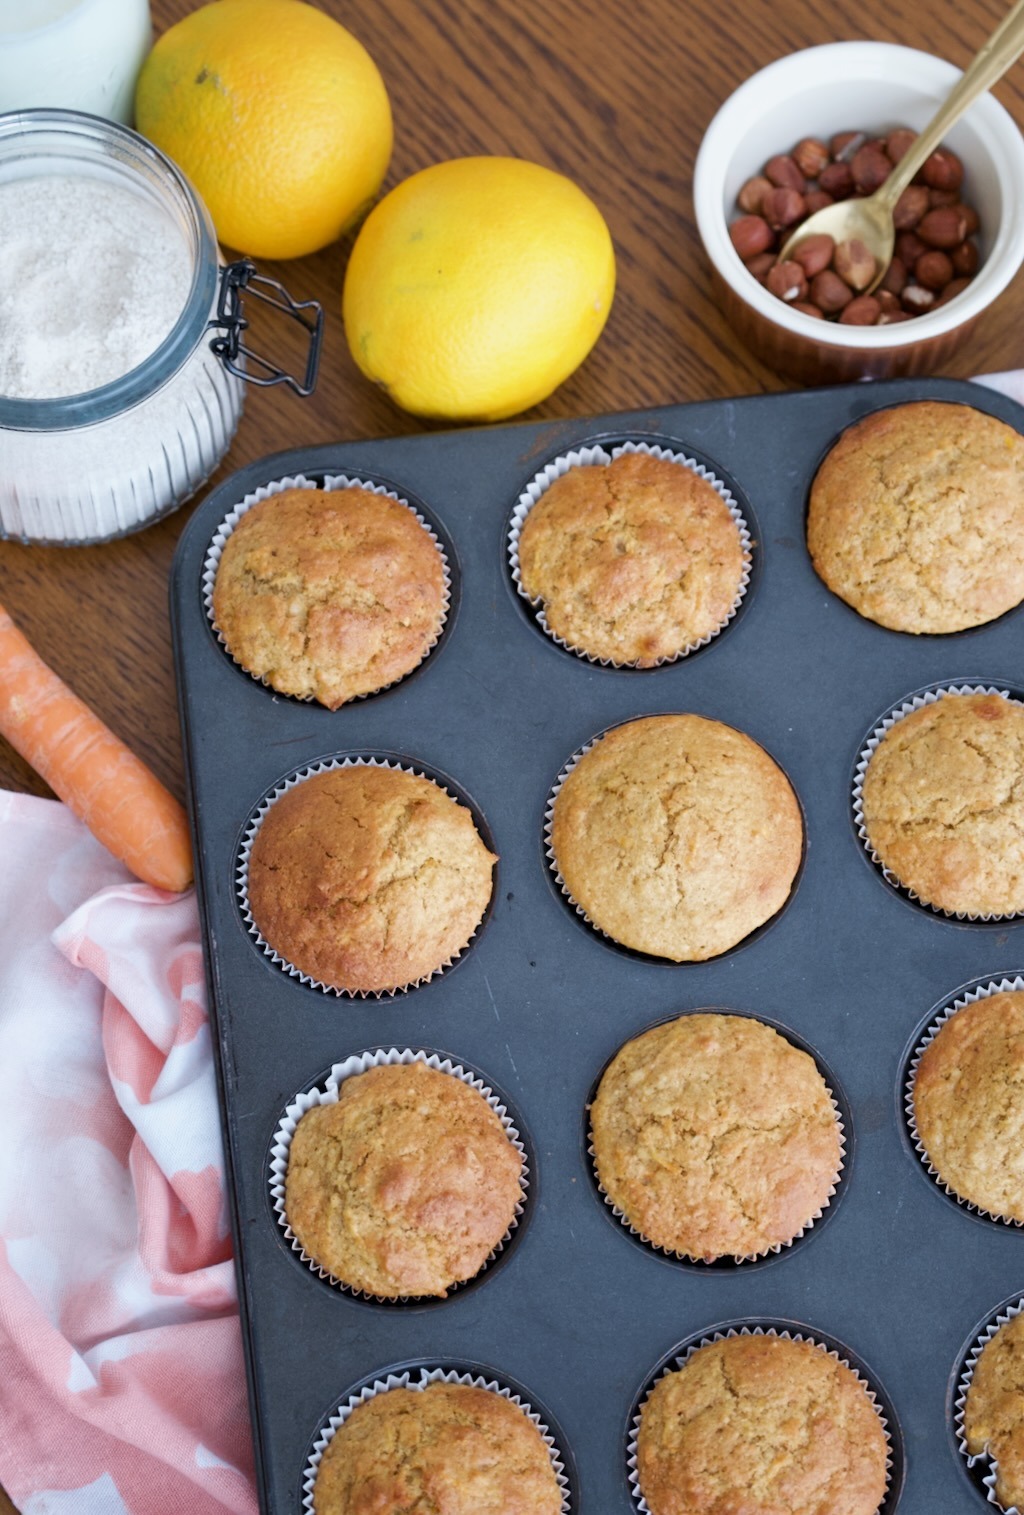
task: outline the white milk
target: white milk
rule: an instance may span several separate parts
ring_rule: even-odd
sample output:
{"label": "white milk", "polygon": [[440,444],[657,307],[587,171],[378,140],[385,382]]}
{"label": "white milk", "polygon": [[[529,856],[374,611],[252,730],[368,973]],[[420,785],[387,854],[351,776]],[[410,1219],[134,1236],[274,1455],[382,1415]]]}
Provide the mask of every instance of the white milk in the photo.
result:
{"label": "white milk", "polygon": [[79,110],[127,123],[132,121],[135,81],[153,40],[148,0],[0,0],[0,112],[36,107],[56,107]]}

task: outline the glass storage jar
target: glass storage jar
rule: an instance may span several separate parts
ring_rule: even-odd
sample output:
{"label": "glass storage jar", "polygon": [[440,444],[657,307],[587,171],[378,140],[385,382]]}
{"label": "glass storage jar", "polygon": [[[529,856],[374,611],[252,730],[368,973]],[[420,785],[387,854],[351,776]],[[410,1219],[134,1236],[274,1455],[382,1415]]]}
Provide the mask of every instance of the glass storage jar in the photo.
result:
{"label": "glass storage jar", "polygon": [[[0,190],[10,180],[56,174],[102,177],[147,198],[167,216],[169,235],[183,238],[191,263],[191,285],[177,321],[153,352],[129,372],[84,394],[34,399],[0,395],[0,536],[28,542],[71,545],[101,541],[133,532],[181,505],[203,483],[225,455],[241,415],[243,378],[261,384],[285,382],[302,395],[315,384],[323,315],[315,301],[296,304],[276,282],[263,278],[247,261],[222,266],[211,220],[201,200],[174,164],[138,134],[104,119],[70,111],[32,110],[0,116]],[[293,378],[243,346],[242,289],[266,301],[263,287],[272,286],[271,305],[300,321],[310,335],[309,357],[304,382]]]}

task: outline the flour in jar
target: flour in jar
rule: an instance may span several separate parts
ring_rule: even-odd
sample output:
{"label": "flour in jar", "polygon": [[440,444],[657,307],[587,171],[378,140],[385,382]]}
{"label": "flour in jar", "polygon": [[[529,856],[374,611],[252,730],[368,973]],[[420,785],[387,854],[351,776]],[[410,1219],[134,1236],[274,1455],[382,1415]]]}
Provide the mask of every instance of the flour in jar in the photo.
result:
{"label": "flour in jar", "polygon": [[165,210],[132,190],[99,176],[52,174],[0,183],[0,396],[24,399],[54,398],[89,392],[133,370],[149,356],[169,334],[186,303],[192,279],[192,257],[183,237]]}

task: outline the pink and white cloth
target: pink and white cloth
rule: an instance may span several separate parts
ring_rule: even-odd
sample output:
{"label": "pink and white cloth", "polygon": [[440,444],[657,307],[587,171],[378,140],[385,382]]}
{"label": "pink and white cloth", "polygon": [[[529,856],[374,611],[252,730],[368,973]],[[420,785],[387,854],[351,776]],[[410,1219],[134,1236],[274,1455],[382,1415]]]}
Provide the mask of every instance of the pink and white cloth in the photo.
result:
{"label": "pink and white cloth", "polygon": [[0,1098],[4,1145],[0,1160],[0,1481],[24,1515],[249,1515],[255,1512],[245,1381],[224,1190],[222,1151],[194,893],[176,897],[137,883],[58,802],[0,792]]}

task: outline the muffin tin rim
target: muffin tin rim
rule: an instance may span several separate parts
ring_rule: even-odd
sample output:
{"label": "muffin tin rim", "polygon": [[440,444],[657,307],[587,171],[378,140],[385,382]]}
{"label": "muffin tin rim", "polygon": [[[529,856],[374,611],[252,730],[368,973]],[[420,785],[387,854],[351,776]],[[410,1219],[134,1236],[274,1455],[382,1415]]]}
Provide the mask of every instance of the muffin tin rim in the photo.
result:
{"label": "muffin tin rim", "polygon": [[[798,1033],[777,1020],[754,1011],[718,1005],[700,1005],[659,1017],[625,1038],[607,1058],[591,1084],[583,1106],[582,1148],[584,1165],[599,1203],[617,1228],[644,1252],[671,1266],[700,1274],[743,1273],[762,1269],[786,1258],[798,1244],[807,1243],[834,1213],[849,1187],[856,1144],[852,1107],[842,1085],[825,1059]],[[594,1152],[590,1111],[601,1081],[613,1061],[628,1044],[660,1026],[697,1014],[727,1015],[753,1020],[770,1027],[793,1047],[809,1055],[825,1085],[836,1116],[840,1137],[840,1161],[832,1194],[826,1200],[817,1219],[810,1219],[790,1242],[776,1244],[764,1252],[741,1258],[726,1254],[709,1262],[663,1249],[636,1229],[606,1194],[600,1182]]]}
{"label": "muffin tin rim", "polygon": [[481,1268],[469,1278],[450,1284],[445,1298],[427,1295],[386,1297],[374,1295],[344,1284],[307,1254],[298,1239],[290,1240],[285,1211],[278,1212],[274,1196],[273,1149],[289,1105],[299,1096],[329,1083],[338,1061],[323,1069],[319,1075],[294,1091],[287,1104],[280,1107],[268,1144],[264,1163],[265,1193],[272,1224],[284,1252],[318,1283],[326,1286],[333,1297],[388,1312],[396,1309],[406,1314],[444,1306],[477,1288],[509,1262],[532,1216],[540,1187],[536,1145],[516,1103],[487,1074],[463,1058],[439,1048],[407,1045],[400,1047],[393,1041],[367,1045],[339,1061],[393,1051],[414,1053],[413,1061],[425,1061],[432,1057],[453,1063],[453,1068],[459,1068],[484,1085],[503,1107],[522,1150],[525,1181],[521,1182],[520,1214]]}

